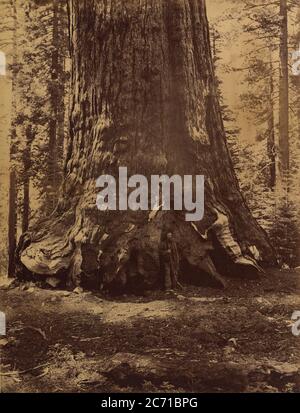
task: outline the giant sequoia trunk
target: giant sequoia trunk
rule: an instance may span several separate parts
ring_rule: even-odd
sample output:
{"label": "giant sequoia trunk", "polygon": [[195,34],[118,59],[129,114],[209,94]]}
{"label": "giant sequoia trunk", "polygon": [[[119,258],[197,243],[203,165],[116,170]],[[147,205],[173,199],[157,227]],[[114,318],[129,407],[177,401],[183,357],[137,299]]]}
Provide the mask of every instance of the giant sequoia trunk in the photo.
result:
{"label": "giant sequoia trunk", "polygon": [[[31,273],[41,275],[55,275],[75,284],[83,280],[94,280],[105,286],[130,284],[148,287],[159,285],[160,275],[160,242],[163,231],[172,231],[180,254],[181,276],[193,274],[200,279],[207,272],[220,282],[217,271],[230,272],[237,268],[241,276],[247,268],[258,269],[255,258],[267,263],[273,263],[273,252],[266,235],[251,215],[241,196],[228,151],[216,92],[209,40],[209,33],[204,0],[132,0],[128,2],[117,1],[73,0],[71,4],[71,22],[73,65],[72,80],[73,99],[70,123],[70,135],[61,196],[53,216],[23,237],[19,247],[21,262]],[[205,175],[205,214],[202,221],[191,223],[185,221],[184,212],[159,210],[156,214],[148,211],[98,211],[96,207],[96,178],[106,173],[118,177],[118,166],[127,166],[129,175],[137,173],[150,178],[151,174]]]}

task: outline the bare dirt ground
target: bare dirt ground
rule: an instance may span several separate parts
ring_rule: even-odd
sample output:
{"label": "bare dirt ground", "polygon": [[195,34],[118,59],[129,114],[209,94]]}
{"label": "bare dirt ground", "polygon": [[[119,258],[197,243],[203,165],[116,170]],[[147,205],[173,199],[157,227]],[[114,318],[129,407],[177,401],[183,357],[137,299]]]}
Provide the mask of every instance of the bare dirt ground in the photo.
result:
{"label": "bare dirt ground", "polygon": [[1,392],[129,392],[134,391],[185,392],[300,392],[300,337],[293,336],[291,317],[294,311],[300,311],[300,272],[271,270],[259,281],[230,280],[228,290],[220,291],[210,288],[186,286],[174,295],[161,292],[149,293],[146,297],[122,296],[114,299],[86,292],[80,293],[42,289],[29,284],[0,288],[0,310],[7,314],[7,336],[0,338],[1,363],[0,376]]}

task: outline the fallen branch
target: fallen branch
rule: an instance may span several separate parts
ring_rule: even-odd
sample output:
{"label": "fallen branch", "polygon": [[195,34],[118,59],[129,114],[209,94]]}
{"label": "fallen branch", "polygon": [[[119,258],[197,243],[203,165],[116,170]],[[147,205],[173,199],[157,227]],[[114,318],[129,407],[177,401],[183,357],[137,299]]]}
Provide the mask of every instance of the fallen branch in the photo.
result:
{"label": "fallen branch", "polygon": [[31,326],[27,326],[23,328],[27,328],[37,332],[42,336],[45,341],[47,341],[47,338],[45,333],[42,329],[35,327]]}
{"label": "fallen branch", "polygon": [[84,338],[80,339],[80,342],[87,342],[89,341],[101,339],[102,337],[97,336],[99,337]]}
{"label": "fallen branch", "polygon": [[32,368],[21,371],[3,372],[5,373],[0,372],[0,376],[7,376],[25,374],[32,371],[37,370],[43,367],[46,367],[50,365],[50,363],[47,363],[40,365]]}

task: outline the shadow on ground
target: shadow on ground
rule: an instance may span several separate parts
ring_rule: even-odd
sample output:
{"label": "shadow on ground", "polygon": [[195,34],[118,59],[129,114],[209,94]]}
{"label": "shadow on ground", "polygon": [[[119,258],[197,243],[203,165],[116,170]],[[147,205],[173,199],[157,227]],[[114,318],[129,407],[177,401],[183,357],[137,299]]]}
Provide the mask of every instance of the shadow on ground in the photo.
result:
{"label": "shadow on ground", "polygon": [[1,363],[1,392],[112,392],[151,391],[168,392],[178,391],[213,392],[282,392],[300,392],[300,337],[295,337],[291,331],[291,317],[294,311],[300,310],[300,273],[295,271],[284,271],[272,270],[260,281],[249,281],[231,280],[226,292],[202,287],[184,287],[182,291],[172,294],[156,292],[141,298],[130,296],[117,297],[113,300],[92,294],[40,289],[30,284],[0,289],[0,310],[7,314],[7,336],[0,339]]}

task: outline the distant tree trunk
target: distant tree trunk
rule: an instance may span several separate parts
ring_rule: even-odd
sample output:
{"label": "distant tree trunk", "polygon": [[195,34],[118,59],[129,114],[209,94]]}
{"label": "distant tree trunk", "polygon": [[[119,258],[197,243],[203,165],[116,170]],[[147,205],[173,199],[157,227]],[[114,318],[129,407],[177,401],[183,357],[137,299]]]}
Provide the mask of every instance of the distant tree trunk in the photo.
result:
{"label": "distant tree trunk", "polygon": [[280,82],[279,105],[279,141],[280,163],[280,168],[281,176],[287,186],[287,182],[289,170],[289,94],[289,78],[288,55],[288,23],[287,0],[280,0],[280,15],[281,19],[280,44]]}
{"label": "distant tree trunk", "polygon": [[214,71],[216,72],[217,68],[217,65],[216,64],[219,59],[218,57],[217,42],[218,38],[219,40],[219,36],[215,28],[213,27],[211,31],[210,30],[211,44],[212,48],[211,49],[212,56],[213,66]]}
{"label": "distant tree trunk", "polygon": [[18,73],[17,64],[17,28],[18,22],[17,15],[16,0],[11,0],[11,6],[13,21],[13,44],[12,67],[12,104],[11,111],[12,115],[10,133],[10,165],[9,188],[9,201],[8,208],[9,212],[8,221],[8,276],[12,278],[15,274],[15,256],[17,232],[17,191],[15,165],[16,143],[16,130],[15,119],[17,111],[17,71]]}
{"label": "distant tree trunk", "polygon": [[26,139],[26,146],[24,150],[22,155],[23,165],[23,194],[22,217],[22,231],[23,233],[27,231],[29,226],[30,202],[30,184],[31,162],[31,147],[33,139],[33,132],[32,127],[30,124],[26,129],[25,133]]}
{"label": "distant tree trunk", "polygon": [[274,108],[274,90],[273,71],[272,54],[270,51],[270,67],[269,90],[269,100],[268,123],[268,128],[267,149],[269,161],[269,185],[270,189],[274,189],[276,182],[276,159],[275,136],[275,131]]}
{"label": "distant tree trunk", "polygon": [[[253,218],[241,195],[228,151],[218,100],[210,48],[205,2],[201,0],[133,0],[129,2],[72,0],[71,4],[73,69],[72,80],[73,101],[71,106],[70,137],[66,163],[66,175],[57,207],[51,219],[39,224],[27,239],[26,247],[21,248],[20,260],[31,273],[44,275],[51,274],[66,278],[67,282],[77,284],[78,279],[98,280],[99,284],[106,286],[144,283],[144,289],[160,284],[160,241],[165,231],[172,231],[180,255],[181,275],[193,273],[200,278],[206,273],[219,280],[217,270],[230,273],[233,268],[238,268],[241,276],[249,268],[257,268],[254,257],[266,263],[274,263],[273,251],[265,233]],[[143,174],[149,179],[152,174],[205,175],[205,216],[201,222],[185,222],[184,211],[158,211],[154,218],[148,211],[97,211],[95,179],[104,173],[118,177],[118,166],[127,166],[129,176],[135,173]]]}
{"label": "distant tree trunk", "polygon": [[8,227],[8,276],[12,278],[15,274],[15,256],[16,244],[17,222],[17,207],[16,200],[17,196],[16,185],[16,175],[14,170],[10,171],[9,188],[9,204]]}
{"label": "distant tree trunk", "polygon": [[[30,182],[28,174],[25,172],[26,175],[24,175],[23,180],[23,200],[22,219],[22,232],[26,232],[28,229],[29,225],[29,221],[30,201],[29,194]],[[24,153],[23,156],[27,156]]]}
{"label": "distant tree trunk", "polygon": [[51,75],[51,80],[49,83],[49,89],[51,113],[49,125],[49,145],[48,168],[47,206],[48,212],[52,212],[57,202],[58,189],[60,182],[60,171],[59,164],[62,153],[64,130],[63,124],[64,122],[64,97],[63,78],[64,74],[63,59],[61,51],[62,47],[61,30],[61,15],[63,7],[59,0],[52,0],[53,4],[52,37]]}
{"label": "distant tree trunk", "polygon": [[[298,128],[298,136],[300,141],[300,75],[297,76],[294,76],[295,84],[296,84],[297,96],[297,110]],[[295,50],[300,50],[300,6],[299,4],[298,9],[296,21],[298,24],[298,31],[296,35],[296,43],[295,45],[297,49]]]}

